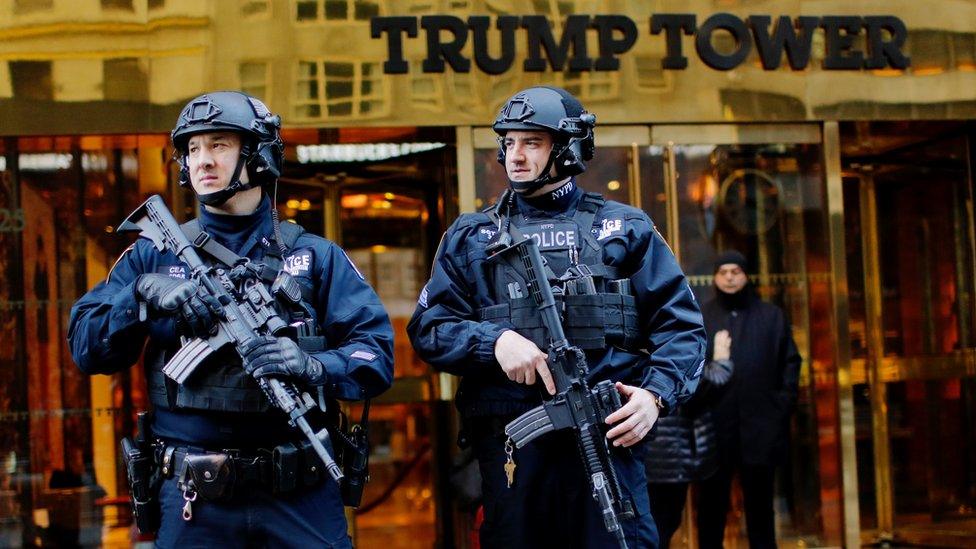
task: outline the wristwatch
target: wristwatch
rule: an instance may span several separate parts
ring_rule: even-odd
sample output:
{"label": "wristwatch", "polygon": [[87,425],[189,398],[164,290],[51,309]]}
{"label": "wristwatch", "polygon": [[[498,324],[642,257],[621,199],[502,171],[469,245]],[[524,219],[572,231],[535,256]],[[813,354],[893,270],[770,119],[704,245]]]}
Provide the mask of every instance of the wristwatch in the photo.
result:
{"label": "wristwatch", "polygon": [[653,398],[655,404],[660,412],[666,410],[667,405],[663,398],[659,395],[651,391],[649,391]]}

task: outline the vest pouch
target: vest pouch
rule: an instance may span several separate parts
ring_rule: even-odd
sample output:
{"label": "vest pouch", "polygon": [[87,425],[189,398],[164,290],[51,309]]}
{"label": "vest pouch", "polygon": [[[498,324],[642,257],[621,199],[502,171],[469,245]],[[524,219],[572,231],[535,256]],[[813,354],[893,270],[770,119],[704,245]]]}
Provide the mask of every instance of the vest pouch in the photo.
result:
{"label": "vest pouch", "polygon": [[561,298],[565,303],[564,324],[564,330],[570,343],[584,350],[599,349],[606,348],[606,340],[604,334],[606,327],[606,316],[602,294],[590,294],[588,295],[565,295]]}
{"label": "vest pouch", "polygon": [[622,294],[602,294],[606,316],[606,336],[608,343],[619,346],[625,349],[633,349],[638,347],[639,341],[638,316],[636,306],[636,297]]}
{"label": "vest pouch", "polygon": [[300,451],[293,443],[285,443],[274,448],[272,455],[272,483],[273,493],[278,494],[292,492],[298,487],[298,475],[300,467],[299,462]]}
{"label": "vest pouch", "polygon": [[[484,321],[501,321],[498,323],[510,323],[519,334],[534,342],[540,349],[544,350],[548,348],[548,339],[537,307],[531,298],[519,298],[506,303],[485,307],[479,309],[479,318]],[[560,300],[557,296],[557,306]]]}

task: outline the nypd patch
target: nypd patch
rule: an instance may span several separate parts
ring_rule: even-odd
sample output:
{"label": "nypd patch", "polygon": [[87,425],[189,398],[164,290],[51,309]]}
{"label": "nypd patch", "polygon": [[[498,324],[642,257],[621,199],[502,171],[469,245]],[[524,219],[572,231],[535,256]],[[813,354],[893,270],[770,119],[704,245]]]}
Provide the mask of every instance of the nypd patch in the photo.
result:
{"label": "nypd patch", "polygon": [[312,261],[312,253],[308,250],[304,250],[287,257],[283,260],[283,269],[292,276],[309,275],[311,271]]}

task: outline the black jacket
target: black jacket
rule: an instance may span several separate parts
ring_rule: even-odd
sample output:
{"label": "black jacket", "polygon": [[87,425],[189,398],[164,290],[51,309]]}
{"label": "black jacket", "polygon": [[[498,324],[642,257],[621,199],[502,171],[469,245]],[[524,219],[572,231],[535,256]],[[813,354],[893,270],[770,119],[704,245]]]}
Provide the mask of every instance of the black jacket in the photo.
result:
{"label": "black jacket", "polygon": [[702,310],[708,339],[707,358],[712,359],[714,333],[724,329],[729,330],[732,341],[730,355],[735,368],[732,378],[722,389],[712,410],[718,434],[723,459],[736,458],[729,453],[737,451],[743,463],[762,465],[773,465],[785,459],[788,439],[789,418],[796,400],[801,359],[794,342],[789,324],[783,311],[775,305],[761,301],[749,284],[736,299],[725,298],[720,294],[703,305]]}

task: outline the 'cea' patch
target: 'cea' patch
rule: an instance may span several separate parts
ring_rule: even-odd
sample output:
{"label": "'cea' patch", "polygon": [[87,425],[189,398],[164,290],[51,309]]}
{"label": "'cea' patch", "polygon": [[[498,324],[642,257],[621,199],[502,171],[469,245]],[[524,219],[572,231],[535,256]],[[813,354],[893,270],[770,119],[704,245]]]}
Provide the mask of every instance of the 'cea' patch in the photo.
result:
{"label": "'cea' patch", "polygon": [[292,276],[306,275],[310,274],[312,262],[312,253],[307,249],[286,257],[283,261],[282,269]]}
{"label": "'cea' patch", "polygon": [[162,265],[157,267],[157,274],[165,274],[171,277],[184,280],[187,279],[187,268],[183,265]]}

